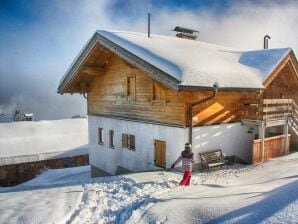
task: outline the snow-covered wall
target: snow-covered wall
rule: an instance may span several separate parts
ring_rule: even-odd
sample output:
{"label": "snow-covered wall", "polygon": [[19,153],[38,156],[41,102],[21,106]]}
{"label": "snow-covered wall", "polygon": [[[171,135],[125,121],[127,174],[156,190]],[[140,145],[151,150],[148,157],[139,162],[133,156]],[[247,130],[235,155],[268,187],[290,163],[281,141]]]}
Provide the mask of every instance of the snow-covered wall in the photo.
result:
{"label": "snow-covered wall", "polygon": [[[111,174],[115,174],[118,166],[123,167],[132,171],[140,171],[156,169],[159,167],[154,166],[154,140],[161,140],[166,142],[166,167],[170,167],[180,154],[184,146],[188,139],[188,128],[183,128],[173,127],[122,120],[101,117],[89,116],[89,158],[90,164]],[[228,124],[198,127],[193,129],[193,139],[194,137],[193,151],[196,157],[198,163],[198,153],[220,148],[227,155],[235,155],[244,160],[250,161],[251,147],[253,135],[248,133],[248,129],[239,123]],[[135,135],[135,152],[122,147],[122,134],[130,134]],[[98,128],[104,128],[104,145],[98,144]],[[109,130],[114,130],[114,149],[109,148]]]}
{"label": "snow-covered wall", "polygon": [[33,122],[29,121],[5,123],[0,123],[0,165],[4,165],[50,159],[53,158],[60,158],[88,154],[88,124],[87,119],[67,119],[63,120],[57,120]]}

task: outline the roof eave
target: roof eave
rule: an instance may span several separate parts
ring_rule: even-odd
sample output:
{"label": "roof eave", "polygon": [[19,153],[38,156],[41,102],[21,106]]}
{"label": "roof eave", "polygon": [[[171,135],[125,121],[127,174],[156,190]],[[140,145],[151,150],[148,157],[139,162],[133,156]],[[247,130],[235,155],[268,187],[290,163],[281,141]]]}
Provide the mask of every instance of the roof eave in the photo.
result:
{"label": "roof eave", "polygon": [[285,65],[288,63],[291,58],[291,54],[296,59],[294,52],[292,48],[289,48],[289,49],[282,59],[279,62],[272,70],[273,71],[269,72],[265,79],[263,80],[262,84],[266,87],[274,80],[276,76],[284,66]]}
{"label": "roof eave", "polygon": [[[252,91],[254,92],[259,91],[264,89],[264,87],[219,87],[218,90],[223,91],[236,91],[240,92],[247,91]],[[193,86],[179,85],[179,90],[184,91],[198,91],[200,90],[211,91],[215,88],[214,87],[200,86]]]}
{"label": "roof eave", "polygon": [[170,75],[142,59],[131,53],[125,49],[103,36],[98,33],[95,33],[81,53],[74,61],[63,77],[58,88],[57,93],[64,94],[68,84],[69,84],[77,72],[85,62],[95,45],[99,44],[117,55],[126,61],[130,64],[138,68],[150,76],[154,79],[162,83],[166,86],[173,90],[178,91],[179,89],[178,85],[179,81]]}

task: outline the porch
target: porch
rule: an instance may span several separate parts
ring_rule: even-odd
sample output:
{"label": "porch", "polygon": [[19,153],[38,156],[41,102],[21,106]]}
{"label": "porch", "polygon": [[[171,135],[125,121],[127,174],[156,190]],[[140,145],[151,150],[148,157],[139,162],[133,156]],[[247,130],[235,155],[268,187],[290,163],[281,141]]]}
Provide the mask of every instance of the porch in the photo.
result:
{"label": "porch", "polygon": [[252,144],[252,157],[251,159],[253,164],[260,163],[272,158],[287,154],[291,151],[297,150],[298,144],[298,108],[296,102],[291,99],[262,99],[249,102],[248,101],[241,104],[240,115],[242,124],[250,127],[251,132],[255,134],[255,139]]}

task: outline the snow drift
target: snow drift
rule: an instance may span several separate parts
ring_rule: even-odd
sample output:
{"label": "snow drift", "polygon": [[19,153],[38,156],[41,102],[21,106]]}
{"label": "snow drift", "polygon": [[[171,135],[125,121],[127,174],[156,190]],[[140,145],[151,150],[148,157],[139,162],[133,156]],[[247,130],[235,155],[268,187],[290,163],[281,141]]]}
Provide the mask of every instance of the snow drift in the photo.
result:
{"label": "snow drift", "polygon": [[88,154],[88,124],[87,119],[67,119],[63,120],[31,122],[27,121],[23,122],[1,123],[0,126],[0,166],[4,165],[35,161],[73,156],[83,155]]}

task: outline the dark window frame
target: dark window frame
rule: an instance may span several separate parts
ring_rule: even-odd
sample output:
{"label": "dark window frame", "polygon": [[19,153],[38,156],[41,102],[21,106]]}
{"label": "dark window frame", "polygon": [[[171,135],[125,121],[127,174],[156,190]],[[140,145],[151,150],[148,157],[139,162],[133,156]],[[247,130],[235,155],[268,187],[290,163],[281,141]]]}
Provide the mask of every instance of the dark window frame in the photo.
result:
{"label": "dark window frame", "polygon": [[126,149],[134,151],[136,150],[135,143],[135,135],[127,134],[122,134],[122,148],[128,148]]}
{"label": "dark window frame", "polygon": [[104,145],[104,129],[99,127],[98,130],[98,144],[100,145]]}
{"label": "dark window frame", "polygon": [[109,148],[114,149],[115,148],[114,139],[114,130],[109,130]]}

